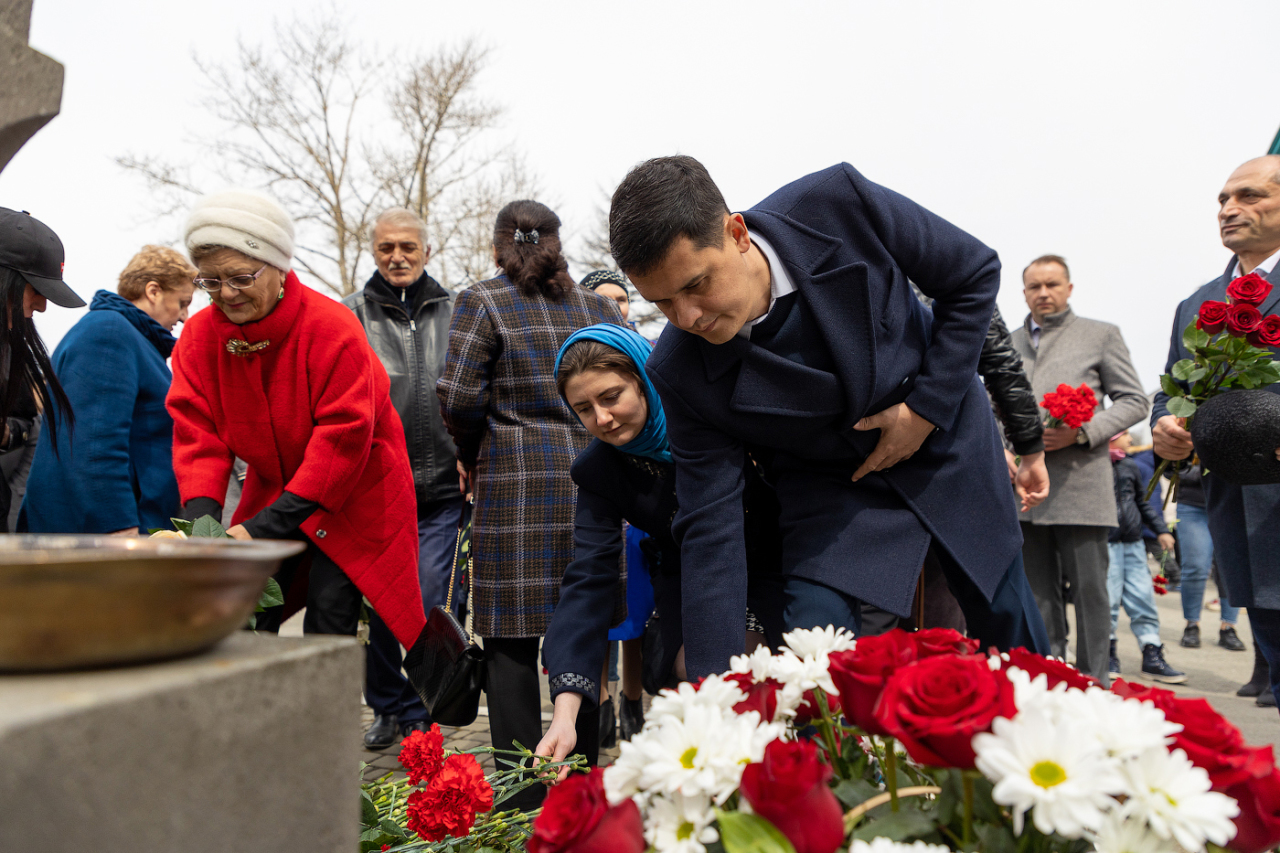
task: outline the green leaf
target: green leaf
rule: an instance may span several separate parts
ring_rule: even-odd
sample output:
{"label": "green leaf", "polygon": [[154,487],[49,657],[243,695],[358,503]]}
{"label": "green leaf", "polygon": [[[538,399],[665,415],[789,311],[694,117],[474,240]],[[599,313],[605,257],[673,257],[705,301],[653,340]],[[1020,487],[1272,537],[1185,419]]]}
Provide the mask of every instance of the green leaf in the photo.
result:
{"label": "green leaf", "polygon": [[1182,359],[1173,365],[1170,372],[1175,379],[1186,381],[1190,379],[1192,371],[1195,369],[1196,365],[1195,361],[1188,359]]}
{"label": "green leaf", "polygon": [[726,853],[796,853],[793,845],[773,824],[761,817],[740,812],[728,812],[722,811],[717,813],[720,835]]}
{"label": "green leaf", "polygon": [[188,535],[193,538],[230,538],[222,524],[210,515],[205,515],[194,522]]}
{"label": "green leaf", "polygon": [[927,815],[916,809],[908,808],[904,805],[899,812],[891,812],[861,825],[852,833],[852,838],[869,842],[878,837],[885,837],[895,841],[902,841],[927,835],[935,829],[934,821]]}
{"label": "green leaf", "polygon": [[384,832],[398,838],[408,838],[409,836],[405,830],[388,818],[385,818],[380,821],[379,825]]}
{"label": "green leaf", "polygon": [[834,787],[834,792],[837,798],[846,810],[850,809],[881,793],[877,787],[862,779],[843,779]]}
{"label": "green leaf", "polygon": [[1162,374],[1160,378],[1161,389],[1170,397],[1176,397],[1184,395],[1185,391],[1175,381],[1169,374]]}
{"label": "green leaf", "polygon": [[[1012,833],[1012,828],[1004,825],[979,824],[974,828],[979,842],[978,849],[986,853],[1015,853],[1017,849],[1017,841]],[[1029,827],[1023,831],[1030,831]]]}
{"label": "green leaf", "polygon": [[1167,407],[1170,413],[1177,417],[1191,417],[1195,413],[1197,406],[1194,401],[1186,397],[1173,397],[1168,402]]}
{"label": "green leaf", "polygon": [[379,814],[377,809],[367,792],[361,791],[361,816],[362,824],[366,826],[376,826],[379,820]]}
{"label": "green leaf", "polygon": [[254,612],[262,612],[265,608],[280,606],[284,605],[284,599],[281,587],[274,578],[268,578],[266,586],[258,602],[258,609]]}
{"label": "green leaf", "polygon": [[1185,347],[1189,350],[1207,346],[1211,338],[1205,331],[1196,328],[1194,321],[1185,330],[1183,336],[1183,342]]}
{"label": "green leaf", "polygon": [[1188,378],[1192,382],[1201,380],[1208,376],[1211,372],[1211,369],[1207,366],[1198,366],[1190,374]]}
{"label": "green leaf", "polygon": [[176,518],[171,518],[171,522],[174,526],[174,530],[181,532],[190,537],[191,533],[193,522],[187,520]]}

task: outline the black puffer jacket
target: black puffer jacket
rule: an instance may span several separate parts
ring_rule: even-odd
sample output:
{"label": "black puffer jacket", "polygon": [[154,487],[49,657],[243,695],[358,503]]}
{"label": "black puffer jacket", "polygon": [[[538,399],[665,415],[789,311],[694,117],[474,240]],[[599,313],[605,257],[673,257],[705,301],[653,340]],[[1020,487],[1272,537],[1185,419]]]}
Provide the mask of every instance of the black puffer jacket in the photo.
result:
{"label": "black puffer jacket", "polygon": [[[405,431],[420,515],[434,502],[459,495],[453,441],[444,426],[435,389],[445,365],[453,298],[443,287],[426,273],[407,289],[393,287],[376,271],[364,289],[342,300],[359,318],[374,349],[389,374],[391,401],[401,419]],[[412,293],[408,302],[402,298]]]}
{"label": "black puffer jacket", "polygon": [[1149,503],[1141,499],[1147,484],[1135,462],[1125,457],[1113,462],[1114,486],[1119,526],[1111,529],[1108,542],[1136,542],[1142,539],[1143,520],[1158,534],[1170,533],[1164,521]]}
{"label": "black puffer jacket", "polygon": [[1040,409],[1024,370],[1021,358],[1012,345],[1011,335],[997,307],[994,312],[980,356],[978,369],[1004,428],[1005,435],[1016,454],[1021,455],[1043,451],[1043,428]]}

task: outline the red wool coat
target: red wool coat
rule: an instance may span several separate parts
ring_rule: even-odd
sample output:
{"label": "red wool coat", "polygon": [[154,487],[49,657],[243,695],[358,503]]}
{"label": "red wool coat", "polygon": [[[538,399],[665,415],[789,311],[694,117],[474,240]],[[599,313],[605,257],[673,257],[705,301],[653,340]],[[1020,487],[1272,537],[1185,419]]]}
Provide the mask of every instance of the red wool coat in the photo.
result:
{"label": "red wool coat", "polygon": [[[248,473],[234,521],[238,523],[266,508],[286,490],[321,505],[301,527],[306,536],[352,579],[403,645],[411,648],[425,624],[417,571],[418,548],[416,498],[402,425],[389,399],[389,378],[352,311],[306,287],[290,271],[278,306],[264,319],[237,327],[215,305],[199,312],[186,323],[172,356],[173,380],[166,405],[174,420],[173,460],[182,502],[205,496],[224,503],[234,456],[247,461]],[[233,338],[270,345],[246,356],[229,353],[226,343]]]}

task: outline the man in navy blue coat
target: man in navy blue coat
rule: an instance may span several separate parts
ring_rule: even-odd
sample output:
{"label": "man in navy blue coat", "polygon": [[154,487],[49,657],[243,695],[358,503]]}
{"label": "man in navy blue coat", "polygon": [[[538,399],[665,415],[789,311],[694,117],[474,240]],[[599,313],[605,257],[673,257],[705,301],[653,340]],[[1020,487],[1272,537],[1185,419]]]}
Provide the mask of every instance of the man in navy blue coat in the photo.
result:
{"label": "man in navy blue coat", "polygon": [[[1203,480],[1208,519],[1215,555],[1227,599],[1234,607],[1246,607],[1256,641],[1270,667],[1272,692],[1280,701],[1280,485],[1237,486],[1207,472]],[[1178,360],[1192,357],[1182,342],[1183,331],[1194,321],[1201,305],[1207,300],[1226,301],[1226,288],[1234,278],[1253,272],[1263,276],[1275,287],[1258,308],[1263,315],[1280,311],[1280,156],[1271,155],[1248,161],[1233,172],[1219,195],[1219,224],[1222,243],[1235,254],[1222,275],[1202,287],[1178,306],[1174,321],[1166,374]],[[1163,459],[1180,460],[1189,457],[1194,449],[1190,435],[1182,422],[1167,411],[1168,396],[1161,390],[1154,399],[1152,418],[1154,451]],[[1267,387],[1268,392],[1280,393],[1280,384]]]}
{"label": "man in navy blue coat", "polygon": [[[1022,570],[1017,513],[994,417],[975,369],[1000,285],[997,253],[954,226],[842,164],[790,183],[747,212],[731,214],[705,168],[691,157],[653,159],[634,168],[612,196],[610,250],[642,294],[670,319],[646,368],[662,396],[677,473],[678,511],[673,529],[682,546],[685,661],[691,678],[722,670],[743,647],[737,626],[747,603],[742,503],[743,466],[756,463],[779,494],[785,574],[784,621],[789,628],[835,625],[857,629],[861,601],[904,616],[909,613],[924,558],[932,549],[965,613],[970,631],[987,645],[1049,650],[1044,627]],[[931,312],[913,295],[909,279],[935,301]]]}

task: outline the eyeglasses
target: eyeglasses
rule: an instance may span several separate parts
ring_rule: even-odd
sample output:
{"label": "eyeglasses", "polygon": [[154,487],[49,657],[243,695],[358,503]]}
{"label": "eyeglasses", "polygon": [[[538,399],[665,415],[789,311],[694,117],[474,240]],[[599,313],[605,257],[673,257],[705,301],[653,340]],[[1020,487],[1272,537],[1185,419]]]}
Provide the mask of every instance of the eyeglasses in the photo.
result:
{"label": "eyeglasses", "polygon": [[214,278],[194,278],[194,285],[204,291],[210,293],[220,291],[224,284],[239,292],[253,285],[270,264],[265,264],[255,273],[232,276],[226,279]]}

